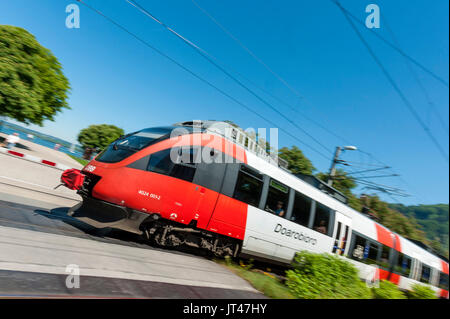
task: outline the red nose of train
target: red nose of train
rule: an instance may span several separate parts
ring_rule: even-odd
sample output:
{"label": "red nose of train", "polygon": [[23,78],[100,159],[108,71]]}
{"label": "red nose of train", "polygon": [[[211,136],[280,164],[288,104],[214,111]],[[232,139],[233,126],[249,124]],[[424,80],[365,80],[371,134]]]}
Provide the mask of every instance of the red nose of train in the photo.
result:
{"label": "red nose of train", "polygon": [[76,169],[67,169],[62,173],[61,178],[61,183],[68,188],[74,190],[80,190],[82,187],[84,182],[85,176],[80,170]]}

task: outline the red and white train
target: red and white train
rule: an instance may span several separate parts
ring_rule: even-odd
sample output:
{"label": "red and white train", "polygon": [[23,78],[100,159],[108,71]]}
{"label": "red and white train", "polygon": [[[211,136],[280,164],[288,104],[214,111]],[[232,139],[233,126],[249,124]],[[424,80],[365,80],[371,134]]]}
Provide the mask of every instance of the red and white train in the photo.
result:
{"label": "red and white train", "polygon": [[363,214],[349,207],[337,192],[323,184],[314,185],[306,178],[299,178],[273,162],[272,158],[242,131],[224,122],[205,121],[180,123],[173,126],[144,129],[117,139],[81,170],[66,170],[61,178],[65,185],[77,191],[83,198],[83,202],[70,209],[69,214],[98,228],[112,227],[143,235],[161,246],[188,245],[209,250],[220,256],[228,255],[248,257],[286,264],[290,263],[297,251],[306,250],[319,253],[333,253],[344,256],[358,268],[362,279],[377,277],[392,281],[403,289],[409,289],[415,282],[431,286],[440,297],[448,298],[449,267],[447,261],[415,243],[394,233]]}

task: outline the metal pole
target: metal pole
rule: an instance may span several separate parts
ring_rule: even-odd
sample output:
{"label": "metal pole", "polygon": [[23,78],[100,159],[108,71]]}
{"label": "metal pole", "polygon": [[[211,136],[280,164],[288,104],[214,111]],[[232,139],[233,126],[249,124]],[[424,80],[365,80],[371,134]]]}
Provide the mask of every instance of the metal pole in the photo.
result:
{"label": "metal pole", "polygon": [[337,146],[335,152],[329,172],[329,175],[327,183],[330,186],[332,186],[333,182],[333,176],[335,176],[336,171],[336,167],[335,167],[338,161],[339,156],[342,150],[340,146]]}

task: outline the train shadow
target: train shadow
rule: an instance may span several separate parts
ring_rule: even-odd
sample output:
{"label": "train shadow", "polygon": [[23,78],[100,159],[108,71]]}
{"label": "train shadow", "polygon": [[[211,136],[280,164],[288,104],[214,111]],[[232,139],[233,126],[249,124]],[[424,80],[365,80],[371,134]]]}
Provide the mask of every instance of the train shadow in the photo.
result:
{"label": "train shadow", "polygon": [[[209,251],[188,246],[166,247],[162,247],[156,244],[150,242],[140,235],[113,228],[96,228],[86,223],[68,215],[70,207],[59,207],[50,210],[40,209],[35,209],[34,213],[51,220],[63,222],[59,226],[52,223],[52,227],[55,227],[61,231],[75,232],[82,237],[86,238],[86,235],[94,237],[98,240],[112,243],[125,245],[133,247],[145,248],[149,248],[161,251],[181,254],[185,254],[213,261],[225,260],[224,258],[215,256]],[[259,261],[239,256],[231,259],[236,265],[243,264],[251,265],[251,269],[271,273],[275,275],[284,276],[286,271],[289,267],[274,264],[269,262]]]}
{"label": "train shadow", "polygon": [[129,233],[115,229],[109,228],[101,228],[103,229],[96,228],[88,224],[73,217],[68,215],[70,207],[59,207],[50,210],[40,209],[35,209],[34,213],[49,219],[56,220],[63,222],[66,227],[64,227],[64,230],[74,231],[77,230],[82,233],[96,237],[103,238],[112,238],[119,239],[123,241],[137,241],[141,236],[135,234]]}
{"label": "train shadow", "polygon": [[[150,248],[165,252],[180,253],[198,257],[209,260],[224,260],[224,258],[215,256],[209,251],[184,245],[175,247],[162,247],[147,240],[143,236],[117,229],[109,228],[96,228],[86,223],[68,215],[69,207],[60,207],[49,210],[41,209],[35,209],[34,213],[49,219],[60,221],[65,225],[58,228],[63,231],[77,231],[79,235],[88,235],[96,238],[100,240],[111,241],[114,243],[143,248]],[[252,268],[261,270],[280,275],[284,275],[286,267],[267,262],[249,259],[244,257],[239,256],[231,259],[235,264],[241,264],[242,260],[246,264],[252,264]],[[120,242],[114,242],[116,240]]]}
{"label": "train shadow", "polygon": [[167,251],[184,253],[201,257],[208,259],[213,259],[214,257],[207,252],[192,247],[184,246],[172,248],[162,247],[155,244],[151,243],[142,236],[140,235],[113,228],[96,228],[86,223],[68,215],[70,207],[59,207],[50,210],[40,209],[35,209],[34,213],[43,217],[53,220],[61,221],[65,225],[59,228],[59,230],[65,231],[78,232],[79,230],[79,235],[84,234],[98,238],[107,240],[110,239],[119,240],[121,243],[134,246],[149,247],[163,251]]}

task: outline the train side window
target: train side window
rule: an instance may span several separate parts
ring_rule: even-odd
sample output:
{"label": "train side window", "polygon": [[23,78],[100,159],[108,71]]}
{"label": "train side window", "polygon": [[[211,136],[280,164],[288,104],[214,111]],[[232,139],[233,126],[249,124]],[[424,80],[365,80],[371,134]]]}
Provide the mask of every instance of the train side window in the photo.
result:
{"label": "train side window", "polygon": [[311,211],[312,200],[309,198],[300,193],[296,192],[295,193],[294,203],[291,220],[299,224],[307,227],[309,222]]}
{"label": "train side window", "polygon": [[195,164],[195,155],[197,152],[192,148],[185,149],[177,149],[173,151],[177,152],[172,154],[175,158],[174,160],[171,158],[171,153],[172,149],[168,149],[152,154],[150,158],[147,170],[157,173],[167,175],[187,181],[192,182],[195,172],[196,167]]}
{"label": "train side window", "polygon": [[171,159],[170,156],[170,149],[168,149],[152,154],[150,157],[149,163],[147,169],[149,171],[155,172],[160,174],[169,175],[172,170],[174,163]]}
{"label": "train side window", "polygon": [[440,272],[439,279],[439,288],[446,290],[450,289],[449,288],[449,275],[442,272]]}
{"label": "train side window", "polygon": [[398,253],[398,257],[396,265],[394,269],[395,272],[403,276],[408,277],[409,277],[411,270],[412,259],[402,253]]}
{"label": "train side window", "polygon": [[352,251],[349,255],[352,259],[359,261],[363,261],[365,257],[365,249],[367,240],[364,238],[360,236],[356,235],[354,235],[354,241]]}
{"label": "train side window", "polygon": [[378,264],[378,255],[380,248],[378,244],[371,242],[370,241],[366,247],[366,249],[368,248],[367,256],[366,261],[367,264]]}
{"label": "train side window", "polygon": [[363,263],[370,264],[376,264],[379,250],[379,246],[373,242],[361,236],[354,234],[354,242],[352,250],[349,256],[353,259]]}
{"label": "train side window", "polygon": [[409,277],[410,275],[412,264],[412,258],[409,257],[405,255],[403,256],[402,267],[402,272],[405,277]]}
{"label": "train side window", "polygon": [[238,178],[234,192],[233,198],[244,202],[248,204],[253,206],[258,207],[263,185],[263,177],[262,175],[246,166],[242,165],[239,173]]}
{"label": "train side window", "polygon": [[431,272],[431,268],[425,264],[422,264],[422,273],[421,271],[420,281],[425,283],[429,283],[430,279]]}
{"label": "train side window", "polygon": [[289,188],[281,183],[273,179],[270,179],[269,186],[268,194],[265,206],[265,210],[281,217],[285,217],[289,196]]}
{"label": "train side window", "polygon": [[329,225],[331,217],[331,209],[317,202],[316,206],[315,217],[313,227],[314,230],[324,234],[329,235],[330,228]]}
{"label": "train side window", "polygon": [[190,182],[192,182],[195,174],[195,166],[179,164],[178,164],[173,167],[171,174],[170,175],[170,176],[184,180]]}
{"label": "train side window", "polygon": [[179,155],[176,163],[172,169],[170,176],[184,180],[190,182],[192,182],[196,171],[197,155],[200,155],[197,148],[189,147],[185,148],[180,148],[178,153]]}

